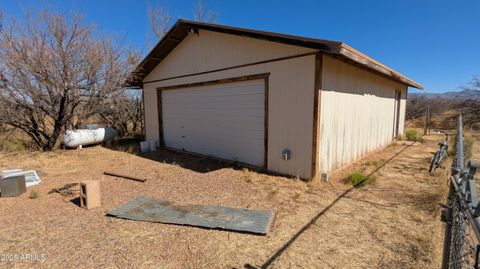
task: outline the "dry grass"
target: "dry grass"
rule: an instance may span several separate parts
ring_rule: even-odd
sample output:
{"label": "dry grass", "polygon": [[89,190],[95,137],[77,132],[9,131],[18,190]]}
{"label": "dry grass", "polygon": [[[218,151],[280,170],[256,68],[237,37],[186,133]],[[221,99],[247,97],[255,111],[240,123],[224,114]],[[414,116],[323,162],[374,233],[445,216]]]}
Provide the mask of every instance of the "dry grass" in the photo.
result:
{"label": "dry grass", "polygon": [[[313,218],[318,217],[271,265],[275,268],[373,268],[439,268],[442,237],[442,224],[439,220],[439,203],[444,202],[447,188],[447,169],[438,169],[432,176],[427,171],[430,152],[436,149],[440,136],[430,136],[421,144],[410,146],[411,142],[399,142],[352,165],[331,175],[329,183],[308,184],[294,179],[267,175],[217,162],[163,151],[143,157],[99,147],[44,153],[5,153],[0,156],[0,167],[40,169],[43,182],[36,188],[41,195],[36,199],[29,199],[29,192],[20,197],[0,199],[0,253],[21,254],[45,254],[46,258],[42,265],[46,267],[69,267],[90,268],[94,267],[191,268],[242,268],[247,264],[260,267]],[[262,236],[189,227],[123,220],[104,216],[108,212],[138,195],[146,195],[183,203],[214,204],[236,207],[273,210],[276,214],[274,229],[266,236]],[[63,196],[58,193],[47,194],[51,189],[88,179],[101,180],[102,207],[90,210],[81,209],[71,200],[76,196]],[[351,185],[343,184],[343,179],[353,170],[376,176],[375,183],[348,192],[335,202]],[[146,184],[101,175],[106,169],[148,178]],[[32,262],[22,261],[14,264],[19,267],[32,267]],[[333,206],[318,215],[333,202]]]}

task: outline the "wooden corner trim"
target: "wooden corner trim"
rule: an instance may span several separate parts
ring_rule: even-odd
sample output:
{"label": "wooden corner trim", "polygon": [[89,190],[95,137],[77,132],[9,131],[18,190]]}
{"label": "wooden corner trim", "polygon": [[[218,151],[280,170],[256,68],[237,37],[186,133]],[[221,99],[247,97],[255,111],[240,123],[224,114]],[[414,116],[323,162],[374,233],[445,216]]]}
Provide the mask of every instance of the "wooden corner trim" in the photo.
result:
{"label": "wooden corner trim", "polygon": [[264,131],[264,167],[267,171],[268,169],[268,133],[269,127],[268,129],[269,121],[268,113],[269,107],[269,78],[267,75],[264,79]]}
{"label": "wooden corner trim", "polygon": [[191,83],[182,84],[169,86],[159,87],[156,88],[158,91],[171,90],[182,88],[205,86],[220,84],[230,83],[243,81],[259,79],[263,79],[269,76],[271,74],[269,73],[263,73],[259,74],[256,74],[248,75],[237,77],[233,77],[221,79],[206,81]]}
{"label": "wooden corner trim", "polygon": [[157,110],[158,118],[159,136],[159,146],[160,148],[164,148],[165,147],[163,131],[163,119],[162,100],[162,92],[159,90],[157,90],[157,104],[158,112]]}
{"label": "wooden corner trim", "polygon": [[320,127],[320,115],[322,81],[323,67],[323,53],[318,52],[315,56],[315,70],[314,89],[313,108],[313,118],[312,149],[311,177],[312,181],[316,179],[318,174],[318,155],[319,151]]}

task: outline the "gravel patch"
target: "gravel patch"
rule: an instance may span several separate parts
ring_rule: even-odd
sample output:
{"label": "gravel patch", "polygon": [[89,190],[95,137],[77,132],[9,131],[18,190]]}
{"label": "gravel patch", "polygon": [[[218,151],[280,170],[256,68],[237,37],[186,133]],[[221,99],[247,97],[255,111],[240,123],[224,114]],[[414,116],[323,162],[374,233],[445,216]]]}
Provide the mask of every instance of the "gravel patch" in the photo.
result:
{"label": "gravel patch", "polygon": [[[384,164],[375,174],[375,183],[349,192],[324,213],[291,243],[271,264],[275,268],[327,268],[404,267],[439,268],[442,225],[438,218],[439,210],[434,204],[442,200],[446,190],[446,169],[439,169],[437,176],[428,175],[426,171],[429,152],[434,149],[439,138],[434,137],[421,145],[394,144],[332,174],[330,182],[312,184],[293,179],[259,173],[221,162],[165,151],[140,156],[98,146],[75,150],[61,150],[45,153],[0,153],[0,168],[26,168],[43,170],[41,185],[30,188],[20,197],[0,198],[0,255],[43,254],[42,262],[22,261],[8,262],[0,261],[0,266],[29,268],[33,265],[56,268],[90,268],[94,267],[123,268],[243,268],[247,266],[261,266],[307,224],[351,186],[343,182],[348,173],[355,170],[374,171],[380,163]],[[105,214],[139,195],[144,195],[185,204],[214,204],[222,206],[274,211],[276,215],[273,230],[266,236],[182,226],[126,220],[106,216]],[[82,209],[77,205],[78,186],[73,187],[73,196],[63,196],[58,193],[47,194],[52,189],[84,180],[100,180],[103,206],[89,210]],[[144,183],[102,175],[106,169],[149,179]],[[40,198],[29,199],[31,190],[39,190]]]}

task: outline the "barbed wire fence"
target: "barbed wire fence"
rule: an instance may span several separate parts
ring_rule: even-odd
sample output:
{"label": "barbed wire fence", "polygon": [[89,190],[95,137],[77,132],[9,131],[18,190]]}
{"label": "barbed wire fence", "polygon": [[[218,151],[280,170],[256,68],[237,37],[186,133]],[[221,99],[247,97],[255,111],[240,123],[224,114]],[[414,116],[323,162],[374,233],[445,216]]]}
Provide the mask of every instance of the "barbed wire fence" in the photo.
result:
{"label": "barbed wire fence", "polygon": [[460,114],[458,121],[455,142],[455,155],[451,170],[450,185],[447,203],[442,213],[442,219],[445,223],[445,230],[444,245],[442,265],[442,269],[459,268],[480,268],[479,264],[480,244],[480,208],[477,193],[477,189],[474,177],[477,170],[477,162],[470,160],[465,167],[464,139],[463,132],[462,116]]}

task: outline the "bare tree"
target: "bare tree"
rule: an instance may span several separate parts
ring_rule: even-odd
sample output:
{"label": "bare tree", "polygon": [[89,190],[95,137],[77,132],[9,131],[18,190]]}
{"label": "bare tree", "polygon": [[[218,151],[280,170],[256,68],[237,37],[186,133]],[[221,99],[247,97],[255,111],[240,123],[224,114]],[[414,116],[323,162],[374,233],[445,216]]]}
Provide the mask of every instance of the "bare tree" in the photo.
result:
{"label": "bare tree", "polygon": [[427,97],[423,95],[412,95],[414,94],[408,96],[406,111],[406,120],[413,120],[424,117],[426,112],[427,106],[430,106],[430,111],[433,115],[442,113],[451,108],[452,108],[454,103],[450,100],[440,97]]}
{"label": "bare tree", "polygon": [[118,131],[120,135],[127,135],[125,134],[134,135],[139,134],[139,127],[143,130],[143,101],[139,90],[128,90],[127,91],[123,91],[109,98],[107,105],[103,107],[99,114],[102,120],[111,126],[113,126]]}
{"label": "bare tree", "polygon": [[128,114],[129,120],[131,122],[132,128],[132,134],[138,134],[138,128],[140,128],[141,132],[140,134],[143,135],[144,127],[143,125],[144,123],[143,97],[138,90],[134,94],[128,95],[127,102],[128,100],[126,110]]}
{"label": "bare tree", "polygon": [[[167,33],[171,26],[173,16],[171,16],[166,7],[158,4],[154,5],[149,2],[147,4],[147,14],[150,25],[153,33],[157,39],[161,39]],[[207,7],[203,0],[197,0],[194,6],[193,13],[193,17],[195,21],[204,22],[216,22],[217,18],[217,14],[214,10]],[[151,47],[151,39],[147,37],[147,43],[148,47]]]}
{"label": "bare tree", "polygon": [[425,115],[427,104],[428,106],[428,101],[425,96],[419,95],[410,95],[408,99],[407,98],[406,114],[406,118],[407,120],[411,120],[419,118],[424,116]]}
{"label": "bare tree", "polygon": [[149,2],[148,1],[147,9],[147,13],[150,25],[153,32],[158,39],[161,39],[168,31],[169,30],[172,18],[168,11],[165,7],[158,5],[159,6],[154,6]]}
{"label": "bare tree", "polygon": [[468,95],[469,95],[467,99],[456,103],[458,103],[459,112],[462,113],[465,126],[467,126],[476,129],[480,129],[480,77],[477,76],[472,79],[469,86],[463,87],[461,89],[469,91]]}
{"label": "bare tree", "polygon": [[200,22],[208,22],[213,23],[217,21],[217,16],[216,12],[212,9],[207,7],[203,0],[197,0],[197,1],[194,7],[194,20]]}
{"label": "bare tree", "polygon": [[124,48],[111,40],[94,33],[94,27],[90,25],[85,26],[81,18],[76,15],[68,19],[65,16],[48,12],[42,12],[37,16],[26,15],[25,23],[19,23],[13,20],[4,25],[0,38],[0,103],[3,107],[0,111],[0,121],[23,131],[43,150],[52,150],[57,144],[62,133],[68,126],[72,126],[98,113],[109,97],[122,90],[125,82],[139,61],[139,57],[133,50]]}
{"label": "bare tree", "polygon": [[0,32],[1,32],[3,28],[3,24],[4,16],[2,10],[0,10]]}

